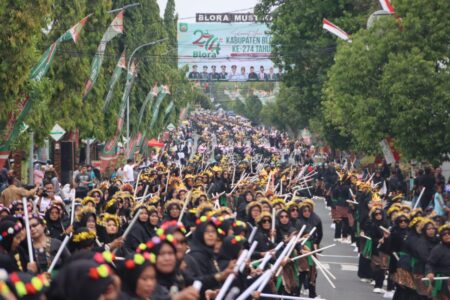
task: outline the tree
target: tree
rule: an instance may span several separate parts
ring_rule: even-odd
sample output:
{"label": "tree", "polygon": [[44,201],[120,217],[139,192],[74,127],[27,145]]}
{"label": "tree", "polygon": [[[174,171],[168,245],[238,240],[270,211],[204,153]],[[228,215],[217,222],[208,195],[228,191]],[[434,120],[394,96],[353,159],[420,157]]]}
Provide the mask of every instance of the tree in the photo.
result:
{"label": "tree", "polygon": [[389,136],[394,138],[396,146],[404,157],[440,162],[448,156],[449,120],[448,106],[450,102],[448,63],[442,63],[448,56],[449,19],[444,16],[450,7],[448,1],[442,0],[434,1],[431,5],[428,1],[420,0],[409,1],[399,0],[394,3],[398,15],[403,18],[386,17],[379,19],[370,30],[361,30],[352,36],[353,44],[340,43],[335,58],[335,63],[329,72],[327,82],[324,88],[326,99],[323,104],[325,119],[330,123],[339,128],[340,132],[351,137],[352,147],[369,152],[379,152],[378,141]]}
{"label": "tree", "polygon": [[295,132],[308,125],[311,120],[320,113],[322,97],[322,87],[326,79],[326,73],[333,63],[333,56],[336,46],[336,38],[322,30],[322,19],[327,18],[351,33],[356,31],[365,24],[368,13],[374,4],[366,1],[344,0],[322,0],[314,1],[302,0],[292,1],[262,0],[255,8],[256,13],[262,18],[272,11],[273,22],[269,24],[272,35],[272,53],[274,60],[277,64],[282,65],[286,72],[283,80],[286,85],[281,91],[276,103],[281,114],[278,118],[281,122],[277,127],[284,128],[290,128]]}
{"label": "tree", "polygon": [[[80,38],[77,43],[62,43],[57,51],[54,61],[49,74],[54,89],[51,94],[51,98],[47,104],[47,108],[56,108],[46,112],[45,116],[33,115],[33,121],[37,126],[44,118],[50,121],[48,125],[53,126],[56,122],[68,131],[79,130],[81,137],[96,137],[101,140],[105,137],[103,122],[104,118],[102,101],[105,91],[106,82],[104,76],[104,72],[110,72],[114,59],[106,59],[102,68],[103,72],[99,76],[96,84],[89,97],[86,101],[82,101],[82,93],[90,72],[90,65],[99,43],[104,32],[115,15],[108,14],[107,10],[111,9],[111,1],[96,0],[84,2],[60,2],[54,6],[52,13],[53,26],[50,32],[43,40],[42,45],[43,50],[56,40],[59,36],[84,17],[92,13]],[[106,56],[117,50],[107,48]],[[47,132],[51,129],[46,127]]]}
{"label": "tree", "polygon": [[[0,18],[1,24],[5,24],[0,33],[0,51],[2,58],[0,65],[0,95],[2,111],[0,115],[0,144],[6,141],[3,132],[10,117],[18,114],[18,103],[28,96],[33,100],[36,110],[43,107],[38,104],[43,102],[48,96],[46,92],[49,87],[48,80],[44,80],[40,82],[32,82],[29,80],[31,70],[38,61],[42,53],[39,48],[38,45],[42,35],[41,29],[47,27],[50,16],[52,6],[54,1],[50,0],[45,0],[36,2],[20,0],[9,0],[7,1],[0,1]],[[40,133],[40,127],[34,129]]]}
{"label": "tree", "polygon": [[169,59],[170,63],[173,67],[177,67],[177,53],[178,49],[177,34],[177,27],[178,17],[175,13],[175,0],[168,0],[166,6],[164,13],[164,23],[167,34],[169,39],[168,43],[169,47],[169,54],[170,52]]}

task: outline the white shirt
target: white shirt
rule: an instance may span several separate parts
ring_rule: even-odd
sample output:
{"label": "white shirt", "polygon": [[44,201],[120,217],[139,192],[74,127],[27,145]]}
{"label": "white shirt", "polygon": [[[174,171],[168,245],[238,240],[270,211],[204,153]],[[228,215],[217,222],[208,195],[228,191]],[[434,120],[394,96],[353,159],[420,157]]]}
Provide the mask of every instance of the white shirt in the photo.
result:
{"label": "white shirt", "polygon": [[124,175],[124,182],[134,182],[134,176],[133,165],[126,164],[123,169]]}
{"label": "white shirt", "polygon": [[[47,209],[50,205],[52,202],[52,200],[50,198],[42,197],[41,204],[40,202],[39,212],[41,213],[45,213]],[[62,200],[60,196],[56,195],[55,194],[53,202],[62,202]],[[35,201],[36,205],[37,204],[39,203],[39,199],[38,197]]]}

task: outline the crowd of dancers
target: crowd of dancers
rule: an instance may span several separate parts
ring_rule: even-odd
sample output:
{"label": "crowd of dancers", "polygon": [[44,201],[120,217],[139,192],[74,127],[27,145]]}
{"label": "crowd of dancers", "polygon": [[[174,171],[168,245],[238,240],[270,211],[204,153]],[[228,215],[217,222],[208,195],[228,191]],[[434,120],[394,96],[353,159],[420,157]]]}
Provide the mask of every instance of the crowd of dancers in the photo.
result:
{"label": "crowd of dancers", "polygon": [[[254,127],[245,119],[221,112],[197,111],[177,129],[165,148],[145,162],[127,165],[134,173],[123,172],[112,179],[79,188],[73,200],[67,201],[57,198],[44,205],[34,198],[35,190],[25,192],[15,187],[16,198],[0,208],[0,299],[171,299],[175,300],[272,298],[279,299],[319,298],[316,286],[317,276],[322,276],[334,287],[333,274],[322,265],[317,254],[333,246],[322,244],[324,228],[315,208],[325,202],[330,209],[337,241],[354,245],[360,254],[358,275],[363,281],[374,282],[374,292],[396,299],[449,299],[450,251],[450,229],[446,217],[421,208],[421,193],[412,208],[400,188],[375,183],[371,174],[355,168],[349,160],[333,162],[325,155],[318,155],[316,148],[268,128]],[[387,277],[387,288],[382,288]]]}

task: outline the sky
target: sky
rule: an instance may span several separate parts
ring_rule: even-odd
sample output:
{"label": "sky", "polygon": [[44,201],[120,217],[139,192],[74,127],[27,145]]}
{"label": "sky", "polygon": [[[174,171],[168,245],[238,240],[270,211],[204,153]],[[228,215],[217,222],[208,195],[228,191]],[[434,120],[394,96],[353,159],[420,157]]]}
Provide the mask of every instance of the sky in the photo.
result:
{"label": "sky", "polygon": [[[176,6],[176,10],[179,16],[179,19],[188,18],[194,17],[191,21],[195,22],[195,13],[215,13],[230,12],[244,9],[253,8],[257,4],[258,0],[175,0]],[[163,15],[167,0],[157,0],[160,7],[161,16]],[[185,21],[189,22],[189,18]]]}

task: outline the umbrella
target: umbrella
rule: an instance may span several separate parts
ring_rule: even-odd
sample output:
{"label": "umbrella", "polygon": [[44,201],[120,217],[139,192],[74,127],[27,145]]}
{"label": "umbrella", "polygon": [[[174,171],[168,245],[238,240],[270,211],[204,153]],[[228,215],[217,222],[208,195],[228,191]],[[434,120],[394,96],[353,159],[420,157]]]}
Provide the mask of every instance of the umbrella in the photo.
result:
{"label": "umbrella", "polygon": [[148,143],[148,146],[151,147],[163,148],[164,147],[164,143],[155,139],[151,139]]}

